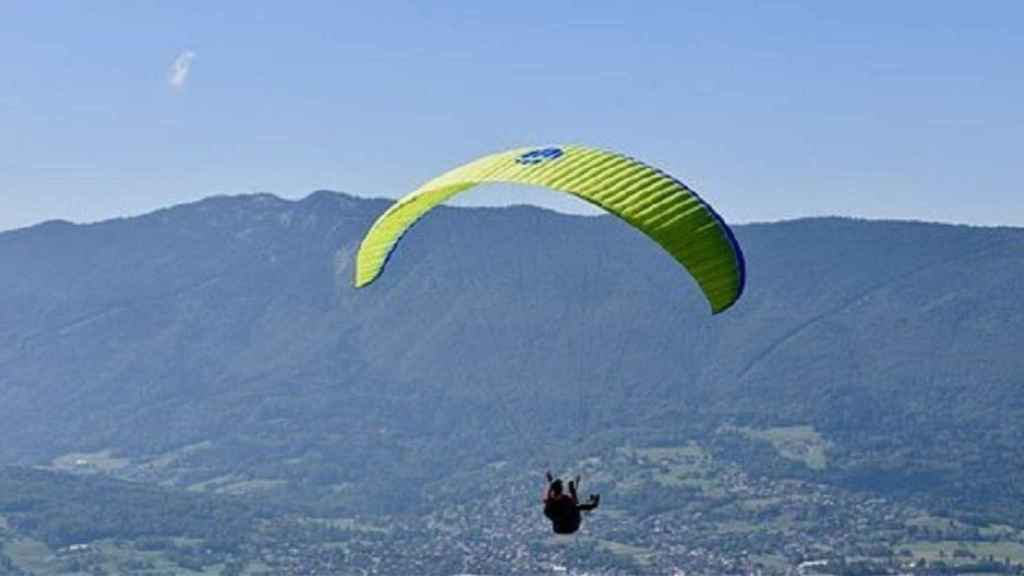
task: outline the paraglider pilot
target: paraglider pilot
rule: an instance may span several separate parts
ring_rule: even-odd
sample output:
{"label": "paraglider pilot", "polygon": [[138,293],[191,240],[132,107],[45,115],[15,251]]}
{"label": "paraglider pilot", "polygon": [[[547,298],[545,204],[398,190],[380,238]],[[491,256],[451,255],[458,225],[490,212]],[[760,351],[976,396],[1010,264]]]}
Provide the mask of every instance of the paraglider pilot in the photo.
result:
{"label": "paraglider pilot", "polygon": [[579,476],[568,483],[569,493],[565,493],[562,481],[553,477],[551,473],[547,471],[546,478],[548,484],[543,496],[544,514],[552,523],[553,531],[558,534],[573,534],[579,529],[582,519],[581,512],[588,512],[597,508],[601,497],[596,494],[591,494],[587,503],[581,505],[578,500],[577,491],[579,484]]}

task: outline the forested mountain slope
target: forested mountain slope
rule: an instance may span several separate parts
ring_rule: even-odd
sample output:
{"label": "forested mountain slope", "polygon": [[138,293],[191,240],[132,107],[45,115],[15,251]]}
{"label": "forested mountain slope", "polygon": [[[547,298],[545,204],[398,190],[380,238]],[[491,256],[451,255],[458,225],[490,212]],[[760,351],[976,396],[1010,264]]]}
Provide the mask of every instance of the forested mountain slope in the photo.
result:
{"label": "forested mountain slope", "polygon": [[[378,282],[358,292],[351,287],[353,259],[360,237],[388,203],[321,191],[295,203],[266,195],[214,198],[137,217],[85,225],[51,222],[0,236],[0,463],[80,465],[125,477],[207,489],[260,490],[329,500],[338,506],[385,510],[423,505],[421,485],[506,460],[536,464],[557,461],[567,445],[578,444],[578,456],[630,445],[677,445],[712,436],[724,454],[768,475],[806,477],[927,502],[930,506],[1024,523],[1024,398],[1024,356],[1019,351],[1024,323],[1024,230],[827,218],[735,227],[750,273],[746,292],[734,309],[713,317],[689,276],[651,242],[615,218],[569,216],[529,207],[437,210],[410,231]],[[813,466],[773,449],[760,431],[807,425],[821,438],[826,464]]]}

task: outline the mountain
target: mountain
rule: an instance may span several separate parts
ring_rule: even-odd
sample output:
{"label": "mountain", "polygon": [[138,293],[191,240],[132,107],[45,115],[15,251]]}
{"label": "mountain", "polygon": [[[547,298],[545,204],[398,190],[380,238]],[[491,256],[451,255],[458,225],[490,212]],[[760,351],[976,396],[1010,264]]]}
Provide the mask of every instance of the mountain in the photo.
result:
{"label": "mountain", "polygon": [[0,464],[38,465],[215,492],[267,494],[336,509],[378,513],[417,511],[435,505],[448,485],[467,485],[510,462],[516,467],[559,465],[624,447],[684,446],[696,439],[759,476],[802,479],[894,498],[960,517],[1024,526],[1024,356],[1018,352],[1024,325],[1024,230],[827,218],[735,227],[748,260],[747,292],[732,310],[713,317],[689,276],[651,242],[615,218],[570,216],[530,207],[437,209],[407,234],[380,280],[359,292],[351,287],[353,260],[361,236],[389,203],[319,191],[298,202],[264,195],[213,198],[136,217],[84,225],[54,222],[0,234]]}

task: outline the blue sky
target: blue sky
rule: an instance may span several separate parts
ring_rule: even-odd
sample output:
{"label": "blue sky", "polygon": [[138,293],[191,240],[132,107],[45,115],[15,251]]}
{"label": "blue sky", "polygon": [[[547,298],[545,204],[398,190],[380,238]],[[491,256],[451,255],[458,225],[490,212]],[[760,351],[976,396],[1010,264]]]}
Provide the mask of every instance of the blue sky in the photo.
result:
{"label": "blue sky", "polygon": [[[134,214],[215,194],[266,192],[296,199],[322,187],[360,195],[397,197],[447,168],[486,153],[521,145],[565,142],[611,148],[643,159],[688,182],[732,222],[764,221],[825,214],[1024,226],[1024,192],[1019,185],[1024,123],[1024,2],[450,2],[316,2],[260,4],[252,2],[25,2],[0,4],[0,230],[54,218],[87,221]],[[497,187],[471,192],[468,203],[536,203],[576,211],[582,205],[551,192]],[[195,55],[180,87],[168,81],[174,60],[189,51]]]}

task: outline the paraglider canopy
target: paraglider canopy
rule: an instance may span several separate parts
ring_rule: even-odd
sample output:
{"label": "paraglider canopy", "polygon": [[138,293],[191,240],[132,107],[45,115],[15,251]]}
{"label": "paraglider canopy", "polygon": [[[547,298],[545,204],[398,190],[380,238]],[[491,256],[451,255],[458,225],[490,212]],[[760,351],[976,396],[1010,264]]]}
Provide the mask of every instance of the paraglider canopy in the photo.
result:
{"label": "paraglider canopy", "polygon": [[670,175],[624,155],[581,146],[547,146],[515,149],[483,157],[438,176],[398,201],[379,217],[362,241],[357,257],[355,287],[366,286],[379,276],[396,244],[413,223],[434,207],[460,192],[481,184],[500,183],[538,186],[574,195],[619,217],[655,241],[689,272],[701,288],[714,314],[727,309],[741,296],[745,281],[745,266],[742,252],[732,232],[719,215],[691,189]]}

